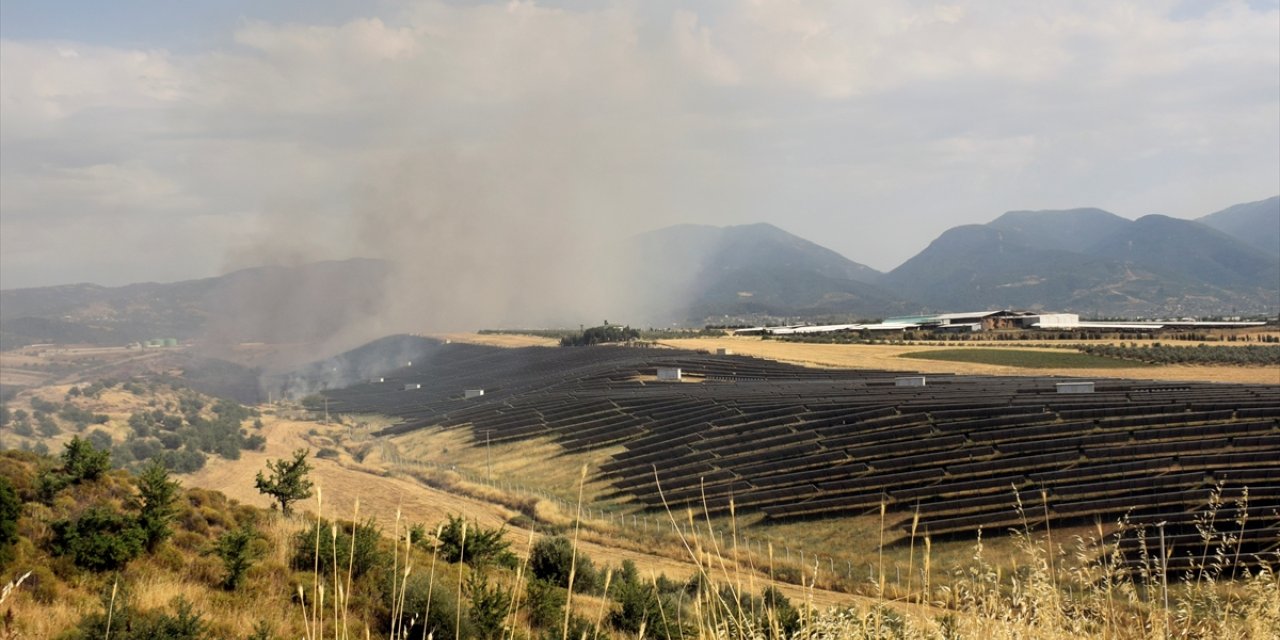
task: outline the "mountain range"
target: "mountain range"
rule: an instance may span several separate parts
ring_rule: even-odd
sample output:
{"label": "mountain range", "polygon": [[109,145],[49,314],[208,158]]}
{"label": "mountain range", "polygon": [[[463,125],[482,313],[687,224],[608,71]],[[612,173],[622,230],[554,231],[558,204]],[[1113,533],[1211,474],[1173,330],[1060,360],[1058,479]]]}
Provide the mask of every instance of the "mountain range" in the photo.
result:
{"label": "mountain range", "polygon": [[79,284],[0,291],[0,349],[35,343],[79,343],[120,345],[164,337],[186,340],[199,337],[225,343],[252,342],[274,343],[324,341],[341,334],[345,328],[363,319],[368,310],[380,308],[382,285],[393,266],[381,260],[360,259],[311,263],[293,266],[266,266],[240,270],[222,276],[169,283],[141,283],[118,287]]}
{"label": "mountain range", "polygon": [[[1132,221],[1099,209],[1008,212],[985,224],[963,225],[945,231],[921,252],[886,274],[768,224],[721,227],[678,225],[638,235],[629,242],[625,286],[653,322],[715,323],[870,318],[929,311],[1017,308],[1076,312],[1089,316],[1274,315],[1280,304],[1280,200],[1280,196],[1227,208],[1192,221],[1153,214]],[[281,267],[256,267],[213,278],[163,284],[148,283],[111,287],[83,284],[0,291],[0,347],[7,348],[38,342],[123,344],[155,337],[202,338],[225,342],[327,342],[381,310],[393,264],[381,260],[359,259]]]}
{"label": "mountain range", "polygon": [[945,232],[920,253],[876,281],[932,309],[1008,307],[1048,309],[1117,316],[1226,314],[1232,311],[1273,313],[1280,295],[1280,196],[1234,207],[1191,221],[1153,214],[1131,221],[1099,209],[1009,212],[986,224],[958,226]]}

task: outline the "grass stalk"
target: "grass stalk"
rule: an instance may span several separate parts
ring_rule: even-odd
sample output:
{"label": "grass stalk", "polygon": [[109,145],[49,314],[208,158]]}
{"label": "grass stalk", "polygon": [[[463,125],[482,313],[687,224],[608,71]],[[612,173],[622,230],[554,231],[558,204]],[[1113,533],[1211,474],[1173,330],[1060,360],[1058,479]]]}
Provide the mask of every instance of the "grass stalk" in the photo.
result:
{"label": "grass stalk", "polygon": [[581,523],[582,504],[585,481],[587,473],[587,465],[583,464],[580,472],[578,492],[574,521],[574,534],[572,544],[570,569],[567,586],[565,609],[562,630],[562,640],[567,640],[569,624],[572,612],[572,603],[574,582],[576,577],[578,548]]}
{"label": "grass stalk", "polygon": [[908,579],[905,592],[905,598],[910,603],[912,590],[914,565],[914,552],[916,536],[919,522],[919,504],[917,501],[917,505],[913,515],[910,531],[909,556],[908,565]]}
{"label": "grass stalk", "polygon": [[[317,507],[313,559],[313,597],[311,619],[314,625],[319,618],[318,612],[319,590],[321,586],[321,580],[319,574],[319,564],[322,506],[322,489],[318,485],[316,489]],[[318,626],[309,632],[311,638],[319,639],[321,630]]]}
{"label": "grass stalk", "polygon": [[465,562],[464,563],[467,534],[467,521],[464,519],[462,523],[458,569],[458,581],[456,597],[455,628],[455,640],[460,640],[462,601],[463,577]]}
{"label": "grass stalk", "polygon": [[349,553],[346,580],[346,585],[344,591],[342,634],[343,640],[347,639],[349,635],[348,626],[348,621],[349,611],[347,606],[351,591],[351,583],[354,564],[354,555],[356,539],[359,523],[360,500],[358,496],[354,502],[354,506],[352,523],[351,542],[349,546]]}
{"label": "grass stalk", "polygon": [[109,640],[113,619],[114,609],[114,605],[118,592],[119,580],[118,575],[114,580],[109,604],[107,620],[104,636],[104,640]]}
{"label": "grass stalk", "polygon": [[398,600],[397,591],[397,578],[399,574],[399,529],[402,516],[402,510],[398,504],[395,516],[392,540],[393,542],[393,568],[391,574],[391,604],[390,637],[393,639],[397,637],[397,629],[399,620],[397,615],[396,606]]}
{"label": "grass stalk", "polygon": [[[429,626],[428,622],[434,587],[434,579],[437,559],[438,557],[439,545],[437,542],[432,549],[432,559],[428,582],[428,590],[427,597],[423,612],[423,630],[422,639],[426,640]],[[443,524],[437,526],[435,534],[435,539],[439,541],[443,528]]]}

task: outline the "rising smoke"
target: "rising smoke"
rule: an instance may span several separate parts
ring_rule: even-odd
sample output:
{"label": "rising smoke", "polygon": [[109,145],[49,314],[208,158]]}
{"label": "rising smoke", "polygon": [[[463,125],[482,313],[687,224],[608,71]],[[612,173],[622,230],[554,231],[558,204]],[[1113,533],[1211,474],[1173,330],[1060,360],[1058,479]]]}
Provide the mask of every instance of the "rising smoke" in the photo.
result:
{"label": "rising smoke", "polygon": [[[395,332],[427,333],[485,328],[594,325],[604,320],[642,325],[666,319],[665,310],[679,307],[681,301],[639,294],[635,274],[645,269],[644,256],[633,253],[629,237],[694,213],[672,210],[687,165],[674,162],[687,138],[687,70],[668,47],[637,41],[636,16],[626,8],[576,14],[521,4],[463,9],[433,4],[405,20],[412,28],[397,31],[375,23],[360,27],[399,47],[371,68],[352,69],[347,58],[304,71],[326,91],[338,79],[354,87],[341,95],[354,105],[320,137],[344,148],[337,165],[314,171],[340,182],[335,200],[313,210],[297,194],[275,194],[263,201],[263,223],[227,255],[228,268],[280,262],[300,264],[322,258],[364,257],[383,261],[388,271],[361,284],[319,274],[320,281],[252,288],[212,326],[284,339],[297,335],[316,345],[316,358]],[[278,101],[283,112],[297,100],[296,93],[272,91],[261,97]],[[295,308],[287,314],[252,313],[251,308]],[[274,61],[268,49],[263,60],[294,72],[290,60]],[[254,39],[275,37],[264,26]],[[358,90],[367,100],[350,98]]]}

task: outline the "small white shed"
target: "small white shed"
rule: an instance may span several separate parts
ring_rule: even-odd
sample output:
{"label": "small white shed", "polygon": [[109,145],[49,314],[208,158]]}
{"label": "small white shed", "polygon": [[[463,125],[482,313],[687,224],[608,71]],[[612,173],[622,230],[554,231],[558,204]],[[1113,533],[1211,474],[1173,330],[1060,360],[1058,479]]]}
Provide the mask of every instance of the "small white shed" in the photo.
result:
{"label": "small white shed", "polygon": [[464,399],[470,399],[483,396],[485,392],[484,389],[465,389],[464,392]]}
{"label": "small white shed", "polygon": [[657,367],[657,380],[676,381],[680,381],[682,378],[682,371],[680,367]]}
{"label": "small white shed", "polygon": [[408,383],[404,385],[404,390],[417,390],[421,389],[421,383]]}
{"label": "small white shed", "polygon": [[926,386],[926,376],[904,376],[895,378],[895,387],[922,387]]}

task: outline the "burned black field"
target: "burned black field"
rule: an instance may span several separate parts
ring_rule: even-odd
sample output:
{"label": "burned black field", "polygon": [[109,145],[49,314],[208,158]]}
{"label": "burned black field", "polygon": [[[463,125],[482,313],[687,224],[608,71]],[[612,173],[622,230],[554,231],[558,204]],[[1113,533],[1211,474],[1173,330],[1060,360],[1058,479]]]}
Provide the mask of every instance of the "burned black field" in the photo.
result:
{"label": "burned black field", "polygon": [[[383,434],[392,435],[432,426],[467,429],[478,444],[552,436],[568,451],[621,446],[596,472],[622,497],[652,510],[690,506],[713,515],[728,515],[731,499],[738,514],[761,513],[771,522],[877,513],[884,504],[893,530],[905,541],[918,512],[918,532],[938,539],[1048,524],[1057,527],[1127,520],[1136,532],[1123,545],[1135,553],[1161,531],[1171,553],[1170,568],[1191,560],[1185,550],[1201,546],[1205,515],[1213,505],[1213,526],[1239,536],[1241,560],[1280,549],[1280,386],[1094,379],[1094,393],[1059,394],[1061,378],[928,375],[926,387],[895,386],[902,372],[805,368],[750,357],[675,350],[619,347],[514,349],[438,343],[428,345],[411,364],[370,381],[326,392],[330,411],[383,414],[402,420]],[[681,369],[684,382],[656,380],[659,367]],[[465,398],[466,390],[481,390],[482,396]]]}

